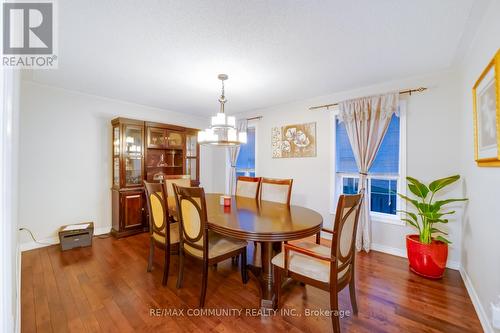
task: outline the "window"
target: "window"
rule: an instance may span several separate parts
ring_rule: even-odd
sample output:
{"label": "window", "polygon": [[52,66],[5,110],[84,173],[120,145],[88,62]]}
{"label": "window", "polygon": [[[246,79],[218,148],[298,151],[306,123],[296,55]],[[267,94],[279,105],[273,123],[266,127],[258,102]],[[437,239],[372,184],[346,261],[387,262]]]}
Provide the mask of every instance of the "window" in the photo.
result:
{"label": "window", "polygon": [[247,130],[247,143],[240,146],[240,150],[237,161],[236,166],[236,176],[246,176],[255,177],[255,140],[256,132],[255,127],[249,127]]}
{"label": "window", "polygon": [[[401,140],[404,134],[402,128],[403,121],[401,117],[393,115],[389,126],[373,164],[368,173],[367,196],[364,200],[369,200],[369,204],[372,216],[381,220],[388,219],[397,219],[398,210],[401,203],[397,195],[398,192],[402,192],[404,188],[401,181],[402,173],[401,163],[402,159]],[[336,154],[335,158],[336,174],[336,198],[341,194],[354,194],[358,192],[359,186],[359,178],[358,171],[353,152],[351,148],[345,126],[336,119],[335,122],[335,144]]]}

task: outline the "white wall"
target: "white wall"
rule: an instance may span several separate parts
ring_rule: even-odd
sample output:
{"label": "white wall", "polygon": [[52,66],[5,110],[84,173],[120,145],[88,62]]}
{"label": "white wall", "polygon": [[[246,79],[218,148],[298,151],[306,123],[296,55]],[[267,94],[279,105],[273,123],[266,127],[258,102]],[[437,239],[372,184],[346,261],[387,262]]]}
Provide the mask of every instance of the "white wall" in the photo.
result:
{"label": "white wall", "polygon": [[[293,178],[292,203],[305,206],[316,210],[322,214],[325,226],[330,226],[332,222],[330,211],[334,165],[332,159],[332,123],[330,113],[324,110],[308,111],[309,106],[330,103],[350,98],[396,90],[424,86],[429,88],[427,92],[415,94],[407,98],[407,174],[427,182],[437,178],[459,173],[459,149],[458,142],[461,134],[457,109],[457,91],[456,76],[452,73],[441,73],[435,75],[385,83],[352,91],[337,93],[308,100],[254,111],[239,115],[239,117],[262,115],[263,117],[258,123],[257,145],[259,149],[256,162],[259,176],[283,178]],[[271,127],[305,122],[317,122],[317,158],[272,159],[271,151]],[[377,222],[373,222],[373,248],[400,255],[405,255],[405,235],[414,231],[404,226]],[[460,253],[461,212],[459,207],[456,219],[449,224],[450,239],[453,243],[450,248],[448,265],[455,268],[459,267]],[[461,196],[461,186],[457,185],[448,195]]]}
{"label": "white wall", "polygon": [[460,79],[461,93],[459,97],[460,109],[459,107],[462,133],[460,137],[461,148],[460,155],[460,163],[462,171],[466,178],[465,187],[470,198],[464,220],[462,246],[463,251],[462,262],[464,272],[472,285],[476,295],[470,295],[474,299],[477,294],[477,302],[487,321],[485,330],[492,330],[490,304],[500,293],[500,168],[492,168],[478,167],[474,161],[474,156],[472,96],[472,88],[481,73],[496,52],[500,47],[500,1],[492,1],[477,30],[469,51],[460,67]]}
{"label": "white wall", "polygon": [[[24,80],[21,92],[19,179],[19,218],[20,226],[29,228],[39,240],[52,241],[60,225],[94,220],[96,231],[109,231],[111,224],[111,207],[110,198],[111,176],[111,131],[110,120],[118,116],[200,128],[207,125],[208,119],[104,98],[41,85]],[[202,147],[201,158],[201,182],[210,192],[213,183],[211,150]],[[21,243],[32,241],[26,234],[22,233]]]}

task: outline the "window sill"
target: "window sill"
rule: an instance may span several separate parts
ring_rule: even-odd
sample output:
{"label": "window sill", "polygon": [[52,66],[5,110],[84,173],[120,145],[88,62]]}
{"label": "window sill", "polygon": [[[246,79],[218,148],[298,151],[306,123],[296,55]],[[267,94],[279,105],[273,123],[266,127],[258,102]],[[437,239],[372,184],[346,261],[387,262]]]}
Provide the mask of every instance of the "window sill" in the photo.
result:
{"label": "window sill", "polygon": [[373,222],[390,224],[395,225],[401,226],[405,226],[405,222],[401,221],[400,217],[396,215],[393,215],[378,213],[371,212],[370,215],[371,219]]}

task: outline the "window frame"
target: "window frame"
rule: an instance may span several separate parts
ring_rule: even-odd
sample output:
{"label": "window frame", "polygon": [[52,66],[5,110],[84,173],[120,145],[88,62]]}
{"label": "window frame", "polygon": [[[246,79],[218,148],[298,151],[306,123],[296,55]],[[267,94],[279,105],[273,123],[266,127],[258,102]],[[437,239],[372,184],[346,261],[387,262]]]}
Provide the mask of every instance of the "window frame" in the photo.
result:
{"label": "window frame", "polygon": [[[406,174],[407,145],[406,143],[407,135],[406,118],[407,104],[406,100],[399,100],[399,107],[400,128],[399,161],[399,176],[384,174],[370,174],[367,176],[368,180],[368,186],[367,193],[370,193],[371,183],[371,178],[380,179],[384,179],[397,180],[397,192],[406,195],[407,192],[405,184]],[[342,190],[343,178],[359,178],[359,174],[355,173],[336,173],[336,120],[339,111],[337,107],[331,112],[330,123],[330,127],[332,131],[331,141],[332,145],[331,170],[330,213],[335,214],[338,198]],[[402,214],[396,211],[396,215],[370,211],[370,216],[372,221],[402,226],[407,225],[401,220]],[[397,202],[396,204],[397,210],[406,210],[406,201],[397,196]],[[371,200],[370,195],[367,195],[367,200]]]}

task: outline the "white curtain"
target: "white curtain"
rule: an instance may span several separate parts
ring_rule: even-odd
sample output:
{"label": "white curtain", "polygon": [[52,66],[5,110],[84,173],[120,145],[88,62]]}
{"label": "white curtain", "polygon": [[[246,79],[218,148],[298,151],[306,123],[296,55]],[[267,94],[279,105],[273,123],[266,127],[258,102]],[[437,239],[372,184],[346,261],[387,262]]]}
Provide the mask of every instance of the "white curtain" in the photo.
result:
{"label": "white curtain", "polygon": [[356,240],[356,248],[359,252],[363,249],[368,253],[371,246],[371,229],[370,210],[367,190],[367,174],[376,156],[391,120],[392,115],[397,111],[399,100],[399,94],[396,92],[387,94],[360,98],[339,103],[339,121],[344,122],[348,136],[358,168],[359,174],[359,193],[365,193],[365,198],[361,209],[357,235]]}
{"label": "white curtain", "polygon": [[[235,195],[236,175],[236,165],[240,149],[239,145],[233,147],[228,147],[228,158],[230,166],[230,170],[226,180],[229,185],[229,191],[228,195]],[[238,132],[247,132],[248,122],[245,118],[241,120],[238,120],[237,125]]]}

